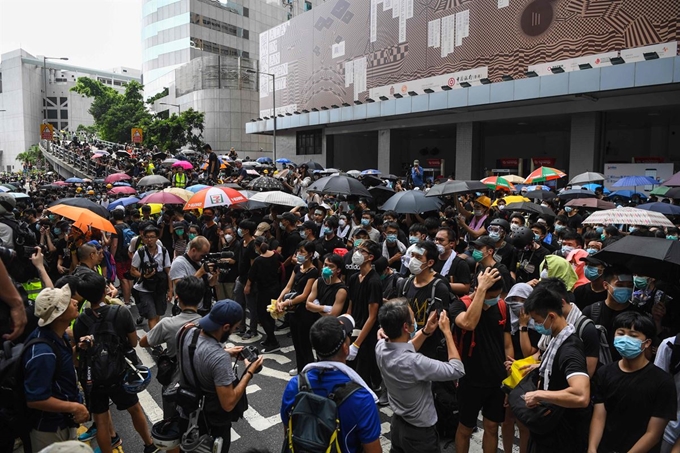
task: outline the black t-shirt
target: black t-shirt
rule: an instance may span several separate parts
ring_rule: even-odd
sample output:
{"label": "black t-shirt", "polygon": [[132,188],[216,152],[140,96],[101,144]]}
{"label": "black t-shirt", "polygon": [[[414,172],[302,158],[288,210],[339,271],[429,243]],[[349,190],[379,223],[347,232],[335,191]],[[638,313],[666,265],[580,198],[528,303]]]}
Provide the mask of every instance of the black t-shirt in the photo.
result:
{"label": "black t-shirt", "polygon": [[540,276],[540,265],[549,253],[549,252],[546,248],[541,246],[538,249],[529,251],[522,251],[517,253],[516,266],[516,282],[528,282],[534,279],[538,279]]}
{"label": "black t-shirt", "polygon": [[[609,348],[613,361],[617,361],[621,359],[620,355],[613,345],[613,342],[615,334],[613,327],[613,322],[615,317],[620,314],[629,311],[635,311],[640,312],[640,309],[630,304],[626,304],[624,309],[619,311],[612,310],[603,300],[586,307],[583,311],[583,315],[592,319],[595,323],[595,324],[603,326],[607,331],[607,337],[609,345]],[[599,319],[593,319],[592,310],[596,303],[601,307]]]}
{"label": "black t-shirt", "polygon": [[[404,287],[402,291],[407,299],[414,313],[418,330],[421,330],[426,324],[429,314],[434,310],[448,310],[451,302],[450,297],[450,291],[447,281],[438,275],[429,283],[422,287],[416,287],[412,278],[410,278],[404,282]],[[446,348],[442,343],[443,335],[438,328],[423,343],[419,352],[428,357],[443,360],[447,360],[448,356],[448,352]],[[435,288],[435,303],[431,304],[432,288],[439,278],[439,282]]]}
{"label": "black t-shirt", "polygon": [[[399,253],[399,249],[398,244],[396,241],[393,246],[392,244],[391,246],[389,242],[386,242],[386,247],[388,254],[389,258],[388,260]],[[399,271],[401,267],[401,261],[399,260],[395,260],[394,262],[389,265],[394,269],[394,270]]]}
{"label": "black t-shirt", "polygon": [[210,243],[210,253],[214,253],[219,252],[219,240],[218,227],[216,223],[209,227],[204,225],[202,229],[202,234]]}
{"label": "black t-shirt", "polygon": [[280,260],[278,254],[274,254],[270,257],[266,258],[262,256],[258,256],[254,261],[248,273],[248,278],[257,288],[258,300],[263,300],[278,297],[281,291]]}
{"label": "black t-shirt", "polygon": [[593,290],[591,285],[592,284],[589,283],[576,287],[573,291],[575,305],[580,308],[578,309],[584,310],[588,306],[598,301],[601,301],[603,297],[606,297],[606,291],[596,292]]}
{"label": "black t-shirt", "polygon": [[[375,303],[380,307],[382,304],[382,289],[380,277],[375,270],[371,269],[361,282],[358,272],[351,276],[349,280],[349,299],[352,304],[352,315],[355,321],[355,329],[362,329],[369,316],[369,305]],[[379,322],[376,320],[372,330],[377,331]],[[374,335],[372,331],[369,336]]]}
{"label": "black t-shirt", "polygon": [[239,263],[241,251],[241,245],[238,240],[234,240],[231,244],[224,247],[222,251],[230,251],[234,253],[234,260],[237,262],[233,265],[229,266],[227,272],[222,281],[226,283],[231,283],[235,282],[239,274]]}
{"label": "black t-shirt", "polygon": [[[494,258],[501,264],[505,265],[511,271],[516,269],[517,265],[516,250],[508,240],[506,240],[502,247],[496,249]],[[501,258],[499,262],[497,258]]]}
{"label": "black t-shirt", "polygon": [[[467,385],[488,388],[499,388],[503,379],[508,376],[504,365],[505,360],[504,332],[511,333],[509,308],[506,303],[505,325],[501,325],[503,318],[498,305],[483,309],[478,324],[473,332],[465,332],[456,326],[455,328],[456,338],[460,339],[464,335],[460,353],[465,369],[466,374],[464,378]],[[467,310],[466,304],[461,300],[452,301],[450,312],[450,320],[455,323],[456,317]],[[475,346],[471,348],[474,335]],[[466,295],[463,299],[470,297]]]}
{"label": "black t-shirt", "polygon": [[583,217],[579,214],[577,213],[572,216],[568,216],[567,226],[572,229],[576,230],[576,229],[581,227],[582,225]]}
{"label": "black t-shirt", "polygon": [[[583,328],[583,331],[579,338],[580,338],[583,344],[585,356],[593,358],[591,357],[599,358],[600,340],[600,334],[595,325],[591,323],[586,323]],[[578,324],[578,320],[577,322],[574,324]],[[578,336],[578,331],[576,333]]]}
{"label": "black t-shirt", "polygon": [[352,252],[351,250],[343,256],[343,260],[345,265],[343,273],[345,278],[345,283],[349,283],[351,277],[355,274],[359,272],[359,266],[352,263]]}
{"label": "black t-shirt", "polygon": [[521,335],[529,335],[530,343],[534,348],[538,349],[538,342],[540,341],[541,335],[537,333],[533,328],[529,328],[527,334],[523,333],[518,330],[512,337],[513,346],[514,352],[514,359],[519,360],[525,358],[521,348]]}
{"label": "black t-shirt", "polygon": [[346,248],[345,243],[337,236],[333,236],[333,239],[328,240],[324,237],[318,241],[323,251],[322,258],[327,254],[332,254],[336,248]]}
{"label": "black t-shirt", "polygon": [[440,274],[447,260],[438,259],[433,266],[433,270],[444,277],[449,281],[453,280],[453,283],[466,284],[471,284],[471,275],[468,263],[459,257],[457,255],[453,260],[447,275]]}
{"label": "black t-shirt", "polygon": [[245,284],[248,278],[249,272],[251,268],[251,262],[258,257],[258,255],[255,249],[255,242],[256,241],[252,240],[246,245],[241,244],[239,248],[238,267],[238,273],[239,279],[241,283]]}
{"label": "black t-shirt", "polygon": [[208,171],[210,172],[210,176],[214,179],[216,179],[218,175],[220,170],[220,166],[218,158],[215,152],[211,152],[209,155],[208,160]]}
{"label": "black t-shirt", "polygon": [[115,224],[114,226],[116,233],[112,235],[112,238],[117,238],[118,242],[114,258],[116,262],[126,262],[130,260],[128,252],[127,247],[124,246],[124,235],[123,231],[130,227],[125,223]]}
{"label": "black t-shirt", "polygon": [[[651,362],[636,372],[623,372],[617,361],[599,368],[593,382],[593,404],[604,404],[607,412],[607,417],[601,442],[598,451],[629,451],[633,446],[645,433],[650,419],[654,417],[671,420],[675,420],[677,411],[677,396],[673,376],[658,367]],[[659,442],[650,452],[660,452]]]}
{"label": "black t-shirt", "polygon": [[285,260],[296,253],[298,246],[302,240],[301,236],[299,235],[298,231],[294,230],[290,232],[283,232],[281,239],[281,254]]}
{"label": "black t-shirt", "polygon": [[[306,285],[309,280],[315,280],[319,278],[319,273],[318,268],[312,267],[306,272],[301,272],[301,265],[296,265],[294,271],[294,275],[293,286],[292,290],[300,294],[304,293]],[[300,306],[304,307],[304,304],[300,304]]]}

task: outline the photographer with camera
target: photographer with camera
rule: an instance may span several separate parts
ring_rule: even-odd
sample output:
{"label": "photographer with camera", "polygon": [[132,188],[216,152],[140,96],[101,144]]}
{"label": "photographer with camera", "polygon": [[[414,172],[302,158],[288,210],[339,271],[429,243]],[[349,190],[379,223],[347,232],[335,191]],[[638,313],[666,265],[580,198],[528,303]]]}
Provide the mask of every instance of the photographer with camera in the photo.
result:
{"label": "photographer with camera", "polygon": [[212,305],[213,294],[211,289],[216,285],[219,273],[216,270],[216,262],[203,261],[209,254],[211,245],[208,240],[202,236],[198,236],[190,241],[187,252],[175,259],[172,263],[169,275],[173,287],[183,278],[189,276],[195,276],[203,281],[202,295],[202,302],[199,306],[199,311],[203,311],[207,313]]}

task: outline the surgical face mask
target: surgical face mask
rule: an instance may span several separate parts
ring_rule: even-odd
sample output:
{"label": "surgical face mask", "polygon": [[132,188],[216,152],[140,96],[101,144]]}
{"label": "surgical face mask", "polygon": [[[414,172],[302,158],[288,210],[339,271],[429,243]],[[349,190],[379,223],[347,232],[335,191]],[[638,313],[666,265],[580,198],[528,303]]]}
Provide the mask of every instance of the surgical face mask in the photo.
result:
{"label": "surgical face mask", "polygon": [[182,229],[176,229],[175,231],[178,236],[180,236],[184,235],[184,230]]}
{"label": "surgical face mask", "polygon": [[513,233],[517,232],[520,227],[520,225],[512,223],[511,222],[510,228],[512,233]]}
{"label": "surgical face mask", "polygon": [[597,228],[596,226],[596,231],[598,234],[602,234],[604,230],[604,227],[602,226],[598,226]]}
{"label": "surgical face mask", "polygon": [[237,233],[239,237],[243,237],[244,233],[243,235],[243,230],[240,228],[238,228],[237,231]]}
{"label": "surgical face mask", "polygon": [[505,209],[505,205],[499,204],[498,207],[499,210],[503,210]]}
{"label": "surgical face mask", "polygon": [[540,277],[541,279],[545,279],[549,277],[549,274],[547,269],[543,269],[540,273]]}
{"label": "surgical face mask", "polygon": [[593,255],[599,251],[598,249],[594,248],[587,248],[586,250],[589,255]]}
{"label": "surgical face mask", "polygon": [[305,263],[307,258],[306,257],[305,255],[298,254],[296,257],[298,264],[303,264]]}
{"label": "surgical face mask", "polygon": [[475,262],[480,262],[484,257],[483,251],[476,249],[472,251],[472,258],[473,258]]}
{"label": "surgical face mask", "polygon": [[628,303],[630,300],[633,292],[633,288],[623,287],[617,287],[613,286],[611,293],[612,297],[617,303],[624,304]]}
{"label": "surgical face mask", "polygon": [[479,209],[475,209],[473,212],[474,216],[478,216],[478,217],[483,215],[483,210]]}
{"label": "surgical face mask", "polygon": [[541,238],[539,234],[534,234],[534,241],[538,243],[539,242],[541,242]]}
{"label": "surgical face mask", "polygon": [[678,240],[678,236],[676,235],[668,235],[667,234],[666,239],[671,240]]}
{"label": "surgical face mask", "polygon": [[565,257],[574,250],[574,247],[565,245],[564,244],[561,248],[562,255]]}
{"label": "surgical face mask", "polygon": [[227,234],[226,236],[225,234],[225,239],[227,243],[231,242],[234,238],[233,235],[229,234]]}
{"label": "surgical face mask", "polygon": [[552,334],[552,328],[549,328],[545,327],[545,323],[548,319],[547,317],[542,324],[536,323],[535,322],[534,327],[535,331],[541,335],[546,335],[551,336]]}
{"label": "surgical face mask", "polygon": [[413,328],[412,332],[409,333],[410,337],[410,339],[413,339],[415,336],[417,329],[417,324],[414,317],[413,322]]}
{"label": "surgical face mask", "polygon": [[279,228],[285,230],[285,224],[284,226],[283,222],[279,222]]}
{"label": "surgical face mask", "polygon": [[356,247],[360,246],[363,240],[361,239],[355,239],[353,243],[353,246]]}
{"label": "surgical face mask", "polygon": [[364,226],[368,226],[370,223],[370,219],[366,219],[362,218],[361,221],[361,225]]}
{"label": "surgical face mask", "polygon": [[397,235],[395,234],[388,234],[386,237],[387,242],[391,243],[395,243],[397,240]]}
{"label": "surgical face mask", "polygon": [[417,244],[415,243],[419,242],[419,238],[416,236],[410,236],[409,239],[409,243],[412,244]]}
{"label": "surgical face mask", "polygon": [[417,259],[413,258],[412,257],[408,265],[409,271],[414,275],[419,275],[422,271],[423,262]]}
{"label": "surgical face mask", "polygon": [[484,304],[488,306],[492,306],[497,305],[499,300],[499,296],[496,296],[496,297],[484,300]]}
{"label": "surgical face mask", "polygon": [[489,232],[489,237],[496,242],[498,242],[500,239],[500,233],[498,232]]}
{"label": "surgical face mask", "polygon": [[365,259],[363,255],[360,251],[356,250],[352,256],[352,263],[358,266],[360,266],[364,263]]}
{"label": "surgical face mask", "polygon": [[437,249],[440,256],[441,255],[445,253],[445,251],[446,251],[444,246],[440,244],[436,244]]}
{"label": "surgical face mask", "polygon": [[633,279],[634,284],[635,288],[640,289],[646,289],[648,285],[648,282],[649,278],[645,276],[634,276]]}
{"label": "surgical face mask", "polygon": [[324,266],[322,270],[322,276],[326,281],[330,281],[333,275],[333,270],[326,266]]}
{"label": "surgical face mask", "polygon": [[54,228],[53,232],[54,232],[55,235],[60,235],[62,232],[63,231],[59,228]]}
{"label": "surgical face mask", "polygon": [[564,230],[566,226],[564,225],[559,224],[555,224],[554,227],[555,231],[558,232]]}
{"label": "surgical face mask", "polygon": [[339,225],[340,227],[344,227],[346,225],[346,221],[344,219],[340,219],[339,221]]}
{"label": "surgical face mask", "polygon": [[638,357],[643,351],[642,344],[642,340],[625,335],[615,337],[613,342],[614,346],[621,356],[628,359],[632,359]]}
{"label": "surgical face mask", "polygon": [[329,235],[333,233],[333,229],[329,227],[322,227],[322,234],[325,235]]}
{"label": "surgical face mask", "polygon": [[569,213],[571,212],[573,208],[568,206],[567,206],[564,208],[565,212]]}
{"label": "surgical face mask", "polygon": [[601,241],[605,241],[606,240],[606,236],[603,232],[600,237],[601,239]]}
{"label": "surgical face mask", "polygon": [[587,265],[584,269],[584,274],[587,279],[592,282],[598,278],[599,278],[600,274],[599,269],[596,267]]}
{"label": "surgical face mask", "polygon": [[638,230],[638,228],[636,227],[630,227],[629,230],[630,233],[632,233]]}

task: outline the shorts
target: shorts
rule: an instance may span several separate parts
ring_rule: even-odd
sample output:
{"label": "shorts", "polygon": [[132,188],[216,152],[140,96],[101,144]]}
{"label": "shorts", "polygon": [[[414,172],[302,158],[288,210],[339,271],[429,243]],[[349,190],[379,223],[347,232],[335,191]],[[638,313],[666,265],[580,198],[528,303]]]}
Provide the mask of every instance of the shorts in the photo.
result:
{"label": "shorts", "polygon": [[131,266],[131,260],[128,260],[124,261],[116,261],[116,274],[119,280],[121,281],[128,278],[124,275],[129,273]]}
{"label": "shorts", "polygon": [[167,309],[169,304],[167,302],[165,293],[159,296],[154,293],[149,292],[137,291],[136,302],[139,314],[146,319],[151,319],[165,315]]}
{"label": "shorts", "polygon": [[505,395],[500,386],[496,388],[479,387],[471,386],[463,381],[459,381],[459,385],[457,391],[459,407],[459,422],[463,425],[469,428],[473,428],[477,426],[478,415],[481,409],[484,418],[496,423],[502,423],[505,418],[505,406],[504,408]]}
{"label": "shorts", "polygon": [[107,412],[109,409],[109,399],[116,404],[116,408],[120,411],[126,410],[132,407],[139,402],[137,394],[131,394],[125,391],[122,384],[115,387],[104,389],[93,388],[90,395],[90,411],[94,414],[99,414]]}

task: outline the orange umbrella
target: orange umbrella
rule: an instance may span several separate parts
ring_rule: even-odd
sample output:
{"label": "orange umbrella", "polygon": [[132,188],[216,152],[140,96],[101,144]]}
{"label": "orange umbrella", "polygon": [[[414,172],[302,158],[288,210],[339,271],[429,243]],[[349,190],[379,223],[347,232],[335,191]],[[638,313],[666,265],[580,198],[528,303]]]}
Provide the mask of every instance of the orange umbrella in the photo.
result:
{"label": "orange umbrella", "polygon": [[503,177],[499,176],[491,176],[481,180],[481,182],[491,189],[496,190],[514,191],[516,190],[514,185]]}
{"label": "orange umbrella", "polygon": [[554,168],[542,166],[535,170],[525,179],[524,184],[534,184],[562,178],[567,175],[563,172]]}
{"label": "orange umbrella", "polygon": [[[227,169],[229,165],[225,162],[223,161],[220,165],[220,169],[223,170]],[[201,167],[202,170],[207,170],[208,168],[208,162],[205,162]]]}
{"label": "orange umbrella", "polygon": [[67,218],[74,221],[74,225],[82,231],[87,231],[88,227],[96,228],[102,231],[116,233],[114,226],[107,220],[93,212],[87,209],[60,204],[48,208],[53,213]]}

